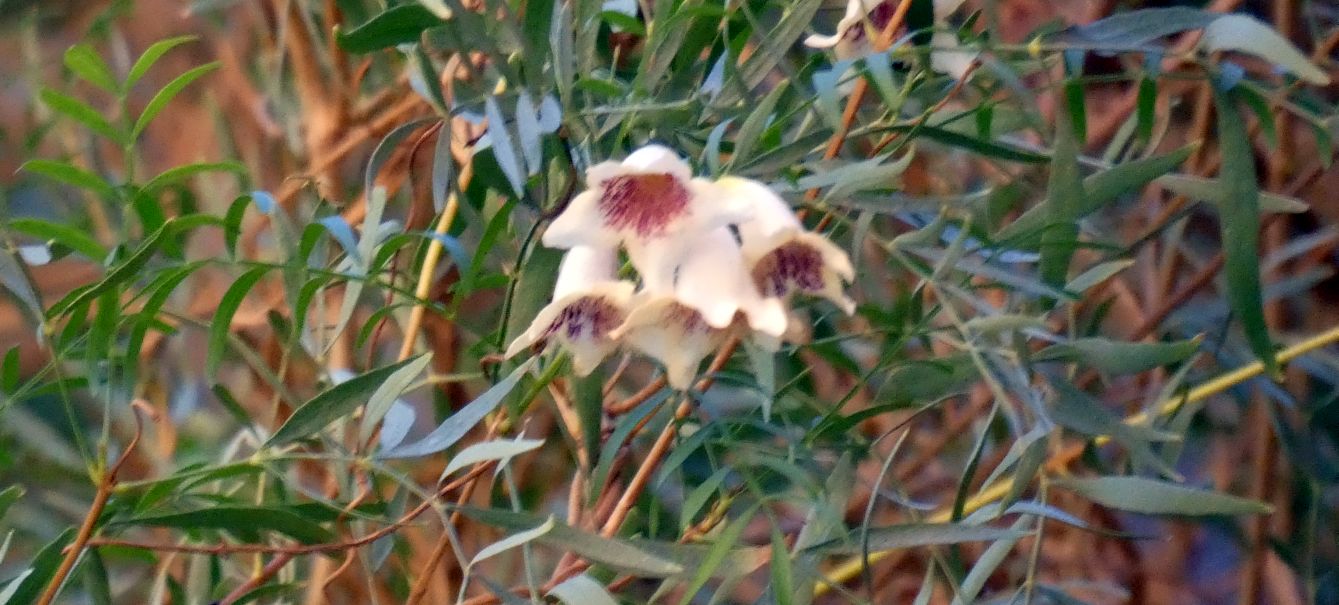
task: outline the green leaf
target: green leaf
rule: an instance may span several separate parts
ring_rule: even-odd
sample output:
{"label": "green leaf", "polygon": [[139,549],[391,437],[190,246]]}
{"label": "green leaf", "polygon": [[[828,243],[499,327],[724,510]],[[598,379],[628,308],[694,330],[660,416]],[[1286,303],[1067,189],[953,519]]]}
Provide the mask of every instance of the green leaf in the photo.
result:
{"label": "green leaf", "polygon": [[1113,49],[1136,49],[1153,40],[1188,30],[1202,28],[1212,23],[1220,15],[1201,10],[1184,7],[1150,8],[1120,13],[1061,33],[1058,41],[1079,42],[1091,47]]}
{"label": "green leaf", "polygon": [[540,448],[544,443],[543,439],[497,439],[474,444],[461,450],[451,461],[440,476],[444,478],[461,469],[482,462],[497,460],[504,466],[512,457]]}
{"label": "green leaf", "polygon": [[1078,164],[1079,146],[1067,111],[1056,111],[1055,140],[1045,206],[1046,227],[1041,236],[1039,271],[1043,282],[1049,286],[1060,287],[1067,281],[1069,265],[1079,234],[1077,223],[1086,204],[1084,185]]}
{"label": "green leaf", "polygon": [[42,159],[34,159],[24,163],[19,169],[45,176],[76,187],[89,190],[105,198],[110,198],[115,194],[111,185],[96,175],[67,163]]}
{"label": "green leaf", "polygon": [[[1229,190],[1224,179],[1211,179],[1179,174],[1162,176],[1156,180],[1157,184],[1176,194],[1198,201],[1204,201],[1215,205],[1221,214],[1228,198]],[[1309,209],[1309,205],[1295,198],[1267,192],[1259,192],[1259,210],[1260,214],[1273,213],[1303,213]]]}
{"label": "green leaf", "polygon": [[511,187],[512,192],[519,196],[524,194],[525,179],[521,161],[516,152],[510,132],[506,126],[506,122],[495,97],[489,96],[485,101],[485,112],[488,122],[487,132],[493,156]]}
{"label": "green leaf", "polygon": [[0,284],[20,303],[29,321],[36,322],[41,322],[44,316],[42,301],[23,264],[9,250],[0,250]]}
{"label": "green leaf", "polygon": [[246,174],[246,167],[237,161],[226,161],[211,163],[194,163],[169,169],[160,174],[141,187],[141,193],[152,197],[166,187],[189,178],[198,174],[209,172],[231,172],[237,174]]}
{"label": "green leaf", "polygon": [[1199,349],[1200,338],[1167,343],[1122,342],[1103,338],[1080,338],[1049,346],[1034,355],[1033,361],[1078,361],[1105,373],[1117,375],[1138,373],[1155,368],[1180,362],[1188,358]]}
{"label": "green leaf", "polygon": [[61,113],[79,122],[91,130],[117,143],[123,142],[124,136],[93,108],[83,102],[48,88],[43,88],[39,94],[41,101],[53,110]]}
{"label": "green leaf", "polygon": [[755,504],[726,525],[715,537],[704,561],[698,568],[679,601],[679,605],[690,605],[699,591],[706,585],[724,563],[734,547],[738,542],[744,531],[753,520],[759,505]]}
{"label": "green leaf", "polygon": [[227,531],[243,538],[254,535],[257,530],[265,530],[279,532],[304,544],[320,544],[334,541],[335,536],[332,532],[303,516],[285,509],[265,507],[231,506],[213,506],[208,508],[192,511],[162,515],[138,517],[113,523],[117,525],[164,527],[192,530],[206,529]]}
{"label": "green leaf", "polygon": [[1263,308],[1259,259],[1260,204],[1254,154],[1245,126],[1245,121],[1237,109],[1232,91],[1224,91],[1215,85],[1214,92],[1222,166],[1220,170],[1224,196],[1220,209],[1221,242],[1225,259],[1227,294],[1231,308],[1241,323],[1251,348],[1271,376],[1279,371]]}
{"label": "green leaf", "polygon": [[194,41],[198,38],[193,35],[187,35],[161,40],[150,45],[137,59],[128,73],[124,86],[127,91],[133,87],[162,56],[172,49],[183,44]]}
{"label": "green leaf", "polygon": [[25,571],[0,593],[0,604],[24,605],[34,602],[51,579],[63,558],[63,549],[74,540],[75,532],[74,527],[65,530],[33,556],[29,568]]}
{"label": "green leaf", "polygon": [[118,93],[119,87],[108,65],[89,44],[78,44],[68,49],[64,54],[64,65],[79,77],[108,92]]}
{"label": "green leaf", "polygon": [[136,121],[130,136],[132,140],[137,139],[150,122],[162,111],[169,102],[187,86],[199,78],[218,68],[220,63],[214,62],[191,69],[175,78],[157,92],[144,109]]}
{"label": "green leaf", "polygon": [[323,391],[298,408],[294,412],[266,443],[266,447],[273,447],[307,437],[322,430],[337,419],[347,416],[361,405],[384,383],[401,368],[418,361],[416,357],[390,365],[376,368]]}
{"label": "green leaf", "polygon": [[428,435],[416,442],[377,454],[379,458],[402,458],[423,456],[442,451],[452,446],[463,437],[488,414],[498,407],[504,399],[516,386],[524,375],[529,372],[535,362],[533,358],[519,366],[510,374],[449,417]]}
{"label": "green leaf", "polygon": [[[758,48],[739,68],[738,75],[745,90],[751,90],[761,83],[806,30],[812,26],[813,18],[822,2],[818,0],[799,0],[787,4],[786,12],[776,26],[758,41]],[[732,102],[738,95],[723,95],[723,102]],[[738,88],[726,86],[726,91],[734,91]]]}
{"label": "green leaf", "polygon": [[1147,478],[1128,476],[1106,476],[1091,478],[1068,478],[1055,480],[1054,484],[1105,506],[1121,510],[1149,514],[1186,515],[1196,516],[1219,515],[1270,514],[1274,509],[1265,503],[1230,495]]}
{"label": "green leaf", "polygon": [[[1087,177],[1083,181],[1084,196],[1081,207],[1077,208],[1077,218],[1081,218],[1091,213],[1129,193],[1134,192],[1165,175],[1186,161],[1195,148],[1188,146],[1169,153],[1124,163]],[[1040,235],[1047,225],[1046,204],[1039,204],[1021,214],[1017,219],[1000,229],[995,236],[996,241],[1012,241],[1034,235]]]}
{"label": "green leaf", "polygon": [[[868,548],[872,551],[881,551],[970,542],[981,542],[1020,537],[1026,533],[994,527],[947,523],[910,523],[894,526],[870,528],[868,532]],[[830,554],[858,555],[863,553],[859,530],[848,536],[809,547],[806,551]]]}
{"label": "green leaf", "polygon": [[232,319],[247,295],[258,281],[267,273],[270,267],[255,267],[242,274],[229,287],[222,297],[211,319],[205,369],[207,377],[215,376],[222,361],[231,331]]}
{"label": "green leaf", "polygon": [[367,53],[403,44],[416,43],[425,30],[446,23],[427,8],[415,2],[392,7],[380,13],[369,21],[346,33],[336,29],[335,34],[338,45],[347,52],[358,54]]}
{"label": "green leaf", "polygon": [[1163,462],[1151,449],[1150,442],[1179,441],[1179,435],[1155,430],[1146,426],[1126,423],[1106,408],[1103,403],[1060,378],[1054,378],[1050,381],[1057,394],[1048,413],[1054,422],[1071,430],[1090,436],[1110,436],[1127,450],[1136,464],[1155,469],[1164,476],[1180,479],[1174,468]]}
{"label": "green leaf", "polygon": [[747,116],[735,136],[733,153],[730,162],[731,167],[748,160],[759,141],[764,130],[770,122],[777,102],[789,89],[788,82],[782,80],[755,106],[750,108]]}
{"label": "green leaf", "polygon": [[366,442],[378,424],[390,409],[392,405],[408,388],[428,366],[432,359],[431,352],[411,358],[410,362],[389,376],[372,394],[365,406],[360,431],[360,442]]}
{"label": "green leaf", "polygon": [[1287,40],[1267,24],[1243,14],[1231,14],[1218,17],[1205,28],[1199,45],[1205,52],[1238,51],[1253,55],[1273,63],[1315,85],[1327,85],[1331,82],[1327,74],[1313,63]]}
{"label": "green leaf", "polygon": [[1140,80],[1137,96],[1137,134],[1140,141],[1146,143],[1151,139],[1156,118],[1157,83],[1154,77],[1145,77]]}
{"label": "green leaf", "polygon": [[83,255],[94,261],[101,261],[107,256],[107,251],[91,236],[81,229],[64,224],[29,218],[19,218],[10,221],[7,226],[12,231],[23,233],[55,243],[70,249]]}

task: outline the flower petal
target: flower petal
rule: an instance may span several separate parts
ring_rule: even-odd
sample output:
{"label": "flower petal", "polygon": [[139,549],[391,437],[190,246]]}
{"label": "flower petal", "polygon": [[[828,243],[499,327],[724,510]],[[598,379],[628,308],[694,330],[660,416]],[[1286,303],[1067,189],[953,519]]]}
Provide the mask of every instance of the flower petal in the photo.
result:
{"label": "flower petal", "polygon": [[617,269],[617,249],[612,246],[600,247],[579,245],[571,247],[564,257],[560,266],[553,293],[553,300],[560,299],[572,294],[588,290],[598,283],[614,281]]}
{"label": "flower petal", "polygon": [[832,35],[811,35],[805,39],[804,44],[812,48],[830,48],[836,45],[845,38],[852,29],[860,25],[867,15],[883,4],[886,0],[849,0],[844,15],[838,23],[836,30]]}
{"label": "flower petal", "polygon": [[803,230],[802,225],[787,202],[764,184],[754,180],[736,177],[723,177],[716,182],[723,195],[732,199],[732,204],[750,208],[750,216],[737,225],[746,258],[755,258],[776,247],[782,241]]}
{"label": "flower petal", "polygon": [[838,306],[848,315],[854,312],[855,302],[844,294],[844,283],[854,280],[854,270],[845,252],[821,235],[806,232],[798,234],[761,257],[752,266],[751,272],[753,279],[763,296],[785,297],[797,291],[826,298]]}
{"label": "flower petal", "polygon": [[665,367],[667,381],[674,388],[683,390],[690,387],[703,359],[722,345],[726,333],[722,330],[711,328],[696,311],[681,304],[671,297],[662,296],[650,299],[635,308],[628,316],[624,324],[615,331],[615,335],[634,348],[659,362]]}
{"label": "flower petal", "polygon": [[606,247],[618,245],[618,234],[606,228],[598,206],[600,196],[598,190],[589,190],[574,196],[565,209],[547,227],[542,237],[542,242],[548,247],[568,249],[580,245],[602,246]]}
{"label": "flower petal", "polygon": [[583,291],[576,291],[553,301],[539,312],[529,328],[509,345],[506,356],[510,357],[541,341],[546,341],[546,346],[557,344],[572,354],[575,373],[580,377],[589,374],[618,344],[614,331],[625,321],[635,285],[629,282],[604,282],[594,284]]}
{"label": "flower petal", "polygon": [[743,255],[731,231],[722,227],[707,233],[693,242],[687,255],[678,269],[674,293],[681,303],[699,312],[707,324],[716,328],[724,328],[730,325],[739,311],[744,312],[751,326],[776,336],[784,332],[786,323],[784,305],[777,299],[764,300],[755,288],[745,264]]}

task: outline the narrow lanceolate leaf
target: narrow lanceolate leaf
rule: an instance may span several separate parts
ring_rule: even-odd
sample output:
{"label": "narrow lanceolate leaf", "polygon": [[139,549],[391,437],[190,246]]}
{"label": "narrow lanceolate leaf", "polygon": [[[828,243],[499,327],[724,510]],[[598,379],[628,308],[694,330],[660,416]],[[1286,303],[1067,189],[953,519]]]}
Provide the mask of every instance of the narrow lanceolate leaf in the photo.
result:
{"label": "narrow lanceolate leaf", "polygon": [[1259,192],[1253,151],[1245,127],[1245,122],[1236,106],[1234,93],[1214,85],[1214,92],[1222,168],[1223,202],[1220,207],[1221,244],[1224,249],[1227,292],[1231,308],[1241,323],[1252,350],[1270,374],[1276,374],[1278,369],[1273,346],[1264,316],[1259,265]]}
{"label": "narrow lanceolate leaf", "polygon": [[1054,484],[1108,507],[1139,513],[1178,515],[1222,515],[1267,514],[1272,512],[1272,507],[1262,502],[1230,495],[1147,478],[1124,476],[1107,476],[1105,477],[1060,479]]}
{"label": "narrow lanceolate leaf", "polygon": [[1238,51],[1257,56],[1285,69],[1310,83],[1323,86],[1330,83],[1329,76],[1293,46],[1289,41],[1268,25],[1246,15],[1234,14],[1219,17],[1205,28],[1200,43],[1205,52],[1226,51]]}
{"label": "narrow lanceolate leaf", "polygon": [[144,51],[136,61],[129,71],[124,85],[127,90],[134,86],[161,57],[173,48],[198,39],[193,35],[188,35],[157,41]]}
{"label": "narrow lanceolate leaf", "polygon": [[[1168,174],[1157,179],[1156,183],[1174,193],[1196,201],[1203,201],[1212,204],[1221,212],[1229,192],[1221,180],[1178,174]],[[1259,210],[1261,214],[1282,213],[1296,214],[1305,212],[1311,207],[1300,199],[1269,192],[1259,192]]]}
{"label": "narrow lanceolate leaf", "polygon": [[243,274],[230,286],[221,299],[211,321],[206,360],[206,375],[211,377],[215,375],[222,361],[224,351],[227,347],[231,328],[232,319],[247,295],[264,274],[268,271],[268,267],[256,267]]}
{"label": "narrow lanceolate leaf", "polygon": [[1150,369],[1183,361],[1199,348],[1200,338],[1167,343],[1121,342],[1102,338],[1080,338],[1072,341],[1049,346],[1033,356],[1035,361],[1061,360],[1068,361],[1078,361],[1108,374],[1130,374],[1142,372]]}
{"label": "narrow lanceolate leaf", "polygon": [[336,41],[343,50],[352,53],[367,53],[404,44],[417,42],[424,30],[446,23],[421,3],[412,2],[393,7],[380,13],[369,21],[348,32],[336,31]]}
{"label": "narrow lanceolate leaf", "polygon": [[481,549],[469,563],[469,567],[503,552],[530,542],[550,532],[555,527],[556,521],[551,515],[545,522],[534,528],[516,533]]}
{"label": "narrow lanceolate leaf", "polygon": [[498,407],[509,393],[514,389],[521,379],[534,365],[534,357],[519,366],[508,376],[486,391],[473,401],[457,411],[422,440],[378,454],[379,458],[402,458],[423,456],[445,450],[453,445],[488,414]]}
{"label": "narrow lanceolate leaf", "polygon": [[106,91],[115,93],[119,88],[109,67],[106,63],[89,44],[78,44],[68,49],[65,53],[63,58],[65,66],[82,79]]}
{"label": "narrow lanceolate leaf", "polygon": [[34,602],[51,579],[63,557],[63,550],[75,537],[75,528],[67,529],[46,545],[32,558],[28,570],[20,573],[20,577],[7,586],[4,592],[9,594],[6,599],[0,599],[0,603],[25,604]]}
{"label": "narrow lanceolate leaf", "polygon": [[53,90],[44,88],[39,94],[43,103],[52,109],[77,121],[96,133],[118,143],[122,142],[123,136],[94,109],[83,102]]}
{"label": "narrow lanceolate leaf", "polygon": [[180,166],[167,170],[153,178],[141,188],[141,192],[147,195],[156,195],[164,188],[199,174],[211,172],[230,172],[236,174],[246,174],[246,167],[237,161],[224,161],[209,163],[197,163]]}
{"label": "narrow lanceolate leaf", "polygon": [[107,253],[100,243],[84,230],[67,224],[28,218],[18,218],[8,222],[7,227],[13,231],[27,234],[64,247],[82,254],[95,261],[100,261],[104,259]]}
{"label": "narrow lanceolate leaf", "polygon": [[[1083,203],[1076,214],[1081,218],[1118,199],[1122,196],[1136,191],[1158,178],[1166,175],[1184,162],[1194,150],[1193,145],[1169,153],[1124,163],[1083,179],[1084,194]],[[1023,237],[1040,235],[1047,226],[1048,205],[1040,204],[1026,211],[1012,222],[999,230],[995,237],[996,241],[1014,240]]]}
{"label": "narrow lanceolate leaf", "polygon": [[131,140],[136,139],[148,125],[166,106],[169,102],[187,86],[196,80],[221,66],[217,61],[194,68],[183,73],[164,86],[148,103],[136,121],[131,133]]}
{"label": "narrow lanceolate leaf", "polygon": [[506,127],[506,122],[495,97],[490,96],[485,101],[485,112],[488,119],[488,137],[495,160],[510,184],[513,192],[519,195],[523,193],[525,180],[520,159],[516,153],[512,138]]}
{"label": "narrow lanceolate leaf", "polygon": [[1039,267],[1043,283],[1060,288],[1067,280],[1068,269],[1078,238],[1077,221],[1085,205],[1084,183],[1078,166],[1079,143],[1076,138],[1068,111],[1056,111],[1056,134],[1046,201],[1046,228],[1041,237],[1041,258]]}
{"label": "narrow lanceolate leaf", "polygon": [[537,449],[545,443],[543,439],[501,439],[474,444],[464,449],[452,459],[442,474],[443,478],[461,469],[481,462],[497,460],[504,464],[515,456]]}
{"label": "narrow lanceolate leaf", "polygon": [[365,443],[382,419],[396,401],[422,373],[428,366],[432,359],[431,352],[410,359],[408,363],[389,376],[373,393],[365,406],[360,432],[360,441]]}
{"label": "narrow lanceolate leaf", "polygon": [[313,544],[334,541],[334,534],[306,517],[295,512],[279,508],[232,506],[215,506],[198,510],[171,514],[140,517],[116,522],[117,525],[164,527],[187,529],[210,529],[228,531],[239,536],[252,536],[259,530],[279,532],[305,544]]}
{"label": "narrow lanceolate leaf", "polygon": [[380,367],[341,383],[317,395],[297,409],[267,442],[267,448],[307,437],[323,429],[332,422],[351,413],[359,406],[365,403],[372,394],[395,373],[405,366],[418,361],[416,357],[387,366]]}
{"label": "narrow lanceolate leaf", "polygon": [[[872,551],[890,550],[959,543],[991,541],[1007,538],[1018,537],[1025,534],[1008,529],[986,526],[980,526],[950,523],[911,523],[887,527],[871,528],[868,532],[868,548]],[[813,552],[854,555],[864,552],[859,535],[852,536],[815,545],[805,550]]]}
{"label": "narrow lanceolate leaf", "polygon": [[42,175],[76,187],[89,190],[103,197],[111,197],[114,193],[112,186],[97,175],[64,162],[40,159],[33,159],[20,166],[20,170]]}

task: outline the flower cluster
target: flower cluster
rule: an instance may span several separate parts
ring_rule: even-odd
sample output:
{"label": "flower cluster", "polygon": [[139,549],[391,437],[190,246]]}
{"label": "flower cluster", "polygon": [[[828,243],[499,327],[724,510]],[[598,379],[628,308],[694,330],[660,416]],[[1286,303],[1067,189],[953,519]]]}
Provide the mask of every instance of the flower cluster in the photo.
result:
{"label": "flower cluster", "polygon": [[[787,204],[764,184],[733,176],[713,181],[692,176],[691,168],[672,150],[652,144],[639,149],[620,162],[606,162],[590,167],[586,174],[586,187],[548,227],[542,241],[547,246],[565,250],[551,301],[507,350],[508,358],[531,347],[557,345],[570,352],[575,373],[585,376],[622,345],[660,361],[673,388],[689,387],[703,359],[733,335],[751,335],[762,346],[775,351],[786,334],[790,317],[787,302],[796,292],[825,297],[850,315],[856,304],[844,294],[844,284],[855,276],[846,253],[823,237],[806,230]],[[641,284],[619,277],[620,252],[625,252]]]}
{"label": "flower cluster", "polygon": [[[871,42],[889,22],[896,11],[898,0],[849,0],[843,18],[839,21],[836,33],[829,35],[811,35],[804,41],[807,46],[815,48],[833,48],[839,59],[857,58],[873,52]],[[959,80],[965,77],[976,58],[976,52],[960,48],[956,35],[943,28],[950,17],[966,0],[933,0],[936,30],[932,35],[931,69]]]}

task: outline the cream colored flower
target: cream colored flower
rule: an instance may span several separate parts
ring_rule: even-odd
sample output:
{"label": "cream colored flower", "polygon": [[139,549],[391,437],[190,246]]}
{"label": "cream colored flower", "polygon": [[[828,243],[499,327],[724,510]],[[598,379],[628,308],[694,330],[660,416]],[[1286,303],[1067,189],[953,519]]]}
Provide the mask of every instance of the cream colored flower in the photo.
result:
{"label": "cream colored flower", "polygon": [[686,234],[704,233],[747,217],[747,208],[732,206],[711,194],[713,187],[709,181],[692,177],[691,168],[675,152],[658,145],[648,145],[637,150],[621,162],[604,162],[588,168],[586,178],[588,189],[574,197],[568,207],[550,224],[543,237],[543,243],[549,247],[566,248],[582,245],[601,247],[625,246],[630,259],[646,283],[653,288],[668,289],[673,281],[673,270],[685,252]]}
{"label": "cream colored flower", "polygon": [[[896,10],[899,0],[849,0],[844,16],[838,23],[836,32],[830,35],[810,35],[804,42],[807,46],[815,48],[833,48],[835,54],[839,60],[855,58],[874,52],[871,42],[886,27]],[[946,31],[936,31],[931,40],[931,69],[961,80],[977,57],[976,51],[960,49],[956,36]],[[945,28],[948,19],[966,0],[934,0],[935,28]]]}
{"label": "cream colored flower", "polygon": [[786,331],[787,317],[785,306],[779,298],[760,295],[745,265],[745,259],[739,244],[729,229],[720,227],[701,236],[688,246],[689,251],[677,268],[673,294],[680,303],[698,312],[706,323],[713,328],[725,328],[734,322],[737,313],[743,312],[750,327],[769,336],[778,337]]}
{"label": "cream colored flower", "polygon": [[625,321],[635,287],[631,282],[615,280],[617,255],[615,249],[577,246],[568,251],[560,267],[552,301],[539,312],[527,330],[516,338],[507,349],[505,357],[511,357],[538,343],[543,343],[546,348],[556,343],[571,354],[574,372],[579,376],[589,375],[619,344],[612,332]]}
{"label": "cream colored flower", "polygon": [[674,296],[649,296],[629,313],[625,322],[615,330],[614,335],[630,346],[663,364],[670,387],[682,390],[690,387],[703,359],[722,346],[728,334],[726,329],[712,328],[698,311],[681,303]]}
{"label": "cream colored flower", "polygon": [[742,253],[754,284],[762,296],[784,299],[797,292],[823,297],[831,301],[848,314],[854,313],[855,302],[844,294],[844,284],[854,280],[854,269],[845,251],[820,235],[806,231],[789,206],[769,188],[761,183],[747,179],[725,177],[717,184],[734,197],[748,201],[753,207],[752,219],[738,224]]}

